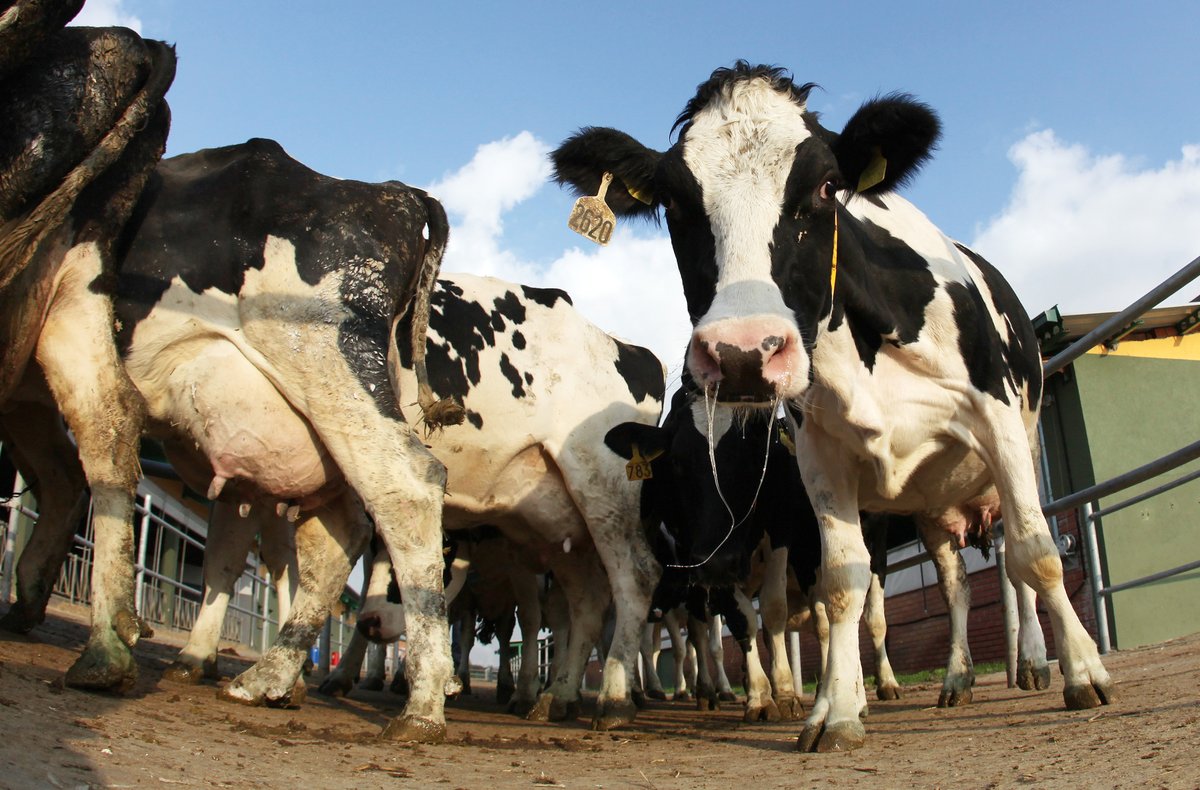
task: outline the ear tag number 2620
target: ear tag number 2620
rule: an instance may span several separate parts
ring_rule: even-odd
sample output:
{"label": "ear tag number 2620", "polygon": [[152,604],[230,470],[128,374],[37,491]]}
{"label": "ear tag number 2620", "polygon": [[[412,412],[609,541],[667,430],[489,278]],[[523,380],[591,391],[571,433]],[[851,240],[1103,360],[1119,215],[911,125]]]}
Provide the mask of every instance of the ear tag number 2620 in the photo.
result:
{"label": "ear tag number 2620", "polygon": [[612,173],[604,172],[597,196],[587,196],[577,199],[568,221],[568,227],[575,232],[603,246],[607,245],[614,229],[616,220],[615,215],[605,202],[604,197],[613,178]]}

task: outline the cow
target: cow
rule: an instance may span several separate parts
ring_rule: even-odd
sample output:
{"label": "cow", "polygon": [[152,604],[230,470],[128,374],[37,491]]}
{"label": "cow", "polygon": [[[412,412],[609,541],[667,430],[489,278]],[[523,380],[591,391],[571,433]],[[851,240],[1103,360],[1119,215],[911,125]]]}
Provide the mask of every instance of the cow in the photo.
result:
{"label": "cow", "polygon": [[[637,712],[630,692],[640,633],[660,569],[649,548],[639,514],[637,486],[627,480],[626,461],[604,446],[604,433],[621,422],[657,423],[665,388],[663,364],[649,351],[613,338],[578,314],[566,292],[455,273],[442,280],[433,294],[427,353],[430,386],[439,397],[457,399],[466,411],[465,423],[429,435],[426,442],[449,469],[443,526],[449,532],[490,524],[551,571],[567,598],[570,615],[569,639],[556,641],[562,662],[527,717],[539,720],[559,720],[577,715],[583,668],[601,629],[610,590],[617,612],[617,628],[592,723],[599,730],[631,723]],[[378,594],[366,600],[358,622],[375,640],[390,641],[400,634],[385,622],[386,602]],[[400,372],[401,390],[407,374]]]}
{"label": "cow", "polygon": [[[66,672],[65,683],[75,688],[123,690],[137,679],[131,647],[150,630],[137,616],[134,601],[133,518],[143,404],[121,366],[113,338],[112,284],[117,239],[147,178],[164,150],[170,116],[164,97],[176,71],[174,49],[121,28],[60,28],[83,6],[80,0],[53,3],[18,0],[5,4],[0,20],[0,237],[0,414],[19,457],[43,471],[33,473],[43,487],[64,481],[63,501],[46,508],[44,534],[34,537],[30,562],[23,560],[18,580],[20,599],[4,618],[4,628],[25,632],[41,621],[51,582],[37,552],[59,553],[69,542],[83,482],[92,490],[95,533],[90,635],[82,654]],[[72,447],[57,419],[60,413],[75,440]]]}
{"label": "cow", "polygon": [[388,725],[389,737],[434,742],[444,737],[443,695],[451,673],[442,600],[440,511],[445,472],[403,418],[389,374],[392,326],[404,315],[421,322],[429,288],[436,275],[448,233],[444,211],[434,198],[398,183],[372,184],[324,177],[295,161],[274,141],[259,140],[177,156],[159,164],[145,186],[118,247],[115,310],[124,368],[146,404],[148,431],[160,439],[184,480],[241,513],[267,509],[298,523],[294,540],[319,563],[301,574],[289,621],[265,656],[222,691],[227,697],[250,704],[288,702],[308,650],[370,533],[369,517],[390,551],[408,608],[410,642],[421,659],[408,665],[413,692],[403,713]]}
{"label": "cow", "polygon": [[[628,680],[637,654],[639,633],[659,571],[647,544],[639,514],[637,486],[627,480],[625,461],[604,446],[603,436],[612,426],[628,421],[653,425],[659,417],[665,385],[662,364],[647,350],[612,338],[580,316],[564,291],[529,287],[472,275],[446,274],[432,293],[426,353],[430,384],[438,397],[458,399],[466,411],[466,422],[430,433],[424,440],[448,469],[443,525],[449,535],[481,525],[494,525],[531,561],[548,566],[567,597],[571,614],[569,635],[556,638],[562,660],[550,685],[529,711],[530,718],[557,720],[574,716],[580,705],[579,690],[585,661],[599,635],[611,584],[620,622],[593,723],[602,730],[630,722],[635,714]],[[378,642],[391,642],[407,630],[407,618],[388,603],[389,555],[374,563],[357,630]],[[405,323],[395,331],[395,376],[400,394],[415,390]],[[346,692],[350,682],[349,669],[322,685],[327,693]],[[518,683],[522,708],[530,688],[528,679]]]}
{"label": "cow", "polygon": [[[556,180],[591,195],[609,173],[608,202],[618,216],[655,216],[663,208],[693,327],[685,363],[699,389],[718,401],[749,409],[774,409],[783,404],[806,489],[819,520],[830,629],[829,670],[796,745],[803,751],[854,749],[865,743],[858,664],[858,625],[871,575],[859,521],[859,511],[908,513],[943,527],[953,539],[1003,513],[1011,579],[1031,586],[1051,612],[1068,709],[1091,708],[1111,701],[1115,686],[1063,588],[1061,561],[1040,510],[1035,470],[1036,424],[1042,391],[1038,345],[1029,320],[1012,289],[985,259],[948,238],[911,204],[894,194],[929,158],[941,131],[935,112],[908,94],[892,94],[865,102],[838,133],[825,129],[806,105],[813,84],[797,84],[782,68],[739,63],[712,72],[676,120],[677,141],[661,153],[612,128],[584,128],[552,152]],[[1022,656],[1035,673],[1044,670],[1044,656]]]}

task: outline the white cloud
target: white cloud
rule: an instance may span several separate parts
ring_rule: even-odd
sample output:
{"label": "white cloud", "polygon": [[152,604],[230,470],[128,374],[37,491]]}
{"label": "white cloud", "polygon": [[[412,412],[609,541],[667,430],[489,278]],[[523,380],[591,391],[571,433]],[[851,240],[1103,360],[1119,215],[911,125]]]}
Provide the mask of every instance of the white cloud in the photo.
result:
{"label": "white cloud", "polygon": [[70,24],[81,26],[94,26],[99,27],[122,26],[127,27],[140,34],[142,30],[142,21],[136,16],[124,10],[124,0],[87,0],[83,8]]}
{"label": "white cloud", "polygon": [[[1030,313],[1038,313],[1058,303],[1064,313],[1108,312],[1121,310],[1200,255],[1200,145],[1184,145],[1180,157],[1156,169],[1144,167],[1122,155],[1096,156],[1082,146],[1063,143],[1050,129],[1030,134],[1012,147],[1008,155],[1018,169],[1018,178],[1006,209],[982,227],[971,245],[1003,272]],[[1195,281],[1167,302],[1179,304],[1194,296],[1199,289]]]}
{"label": "white cloud", "polygon": [[637,233],[633,222],[619,222],[609,246],[600,248],[571,236],[563,221],[563,252],[548,264],[524,260],[504,246],[504,214],[549,184],[548,146],[526,131],[515,136],[480,146],[470,163],[427,188],[444,205],[451,221],[451,239],[443,265],[446,272],[469,272],[533,286],[550,286],[566,290],[581,313],[605,331],[653,350],[667,366],[671,378],[677,379],[690,328],[672,249],[666,234]]}

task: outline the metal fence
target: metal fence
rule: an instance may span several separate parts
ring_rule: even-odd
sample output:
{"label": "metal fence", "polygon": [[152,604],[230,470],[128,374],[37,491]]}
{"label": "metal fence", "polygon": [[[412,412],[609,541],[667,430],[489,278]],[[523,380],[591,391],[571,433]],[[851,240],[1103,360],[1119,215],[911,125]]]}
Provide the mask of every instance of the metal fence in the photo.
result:
{"label": "metal fence", "polygon": [[[137,546],[135,596],[139,615],[148,622],[171,629],[186,631],[193,627],[203,595],[200,566],[187,562],[188,547],[194,550],[193,556],[203,556],[208,530],[207,520],[181,504],[148,479],[139,484],[135,513]],[[260,653],[269,646],[278,630],[278,600],[267,569],[251,553],[237,582],[223,623],[221,637]],[[12,599],[19,542],[23,529],[31,529],[39,516],[19,472],[11,485],[14,496],[9,500],[0,499],[0,510],[8,509],[7,517],[0,522],[4,560],[0,566],[0,595],[6,603]],[[83,531],[75,535],[72,549],[60,572],[52,593],[73,603],[90,605],[93,544],[93,528],[90,506]],[[343,652],[353,628],[338,617],[333,624],[329,651]]]}

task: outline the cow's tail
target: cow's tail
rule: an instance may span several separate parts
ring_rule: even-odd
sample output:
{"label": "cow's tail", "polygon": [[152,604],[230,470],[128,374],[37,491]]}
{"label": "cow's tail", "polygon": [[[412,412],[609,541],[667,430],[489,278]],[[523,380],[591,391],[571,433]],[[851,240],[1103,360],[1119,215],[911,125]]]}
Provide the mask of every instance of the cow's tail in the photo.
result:
{"label": "cow's tail", "polygon": [[417,281],[413,304],[410,336],[413,365],[418,387],[417,397],[423,421],[430,430],[461,423],[465,420],[465,408],[452,398],[437,399],[430,386],[426,362],[426,345],[430,314],[431,295],[436,283],[449,234],[449,225],[444,209],[439,201],[427,195],[423,195],[428,217],[427,223],[429,236]]}
{"label": "cow's tail", "polygon": [[135,135],[146,127],[162,101],[175,76],[176,58],[174,47],[161,42],[144,39],[152,61],[151,70],[141,90],[137,93],[113,127],[87,156],[67,175],[59,186],[30,211],[12,219],[0,226],[0,289],[4,288],[31,263],[40,244],[62,225],[82,191],[119,158]]}

